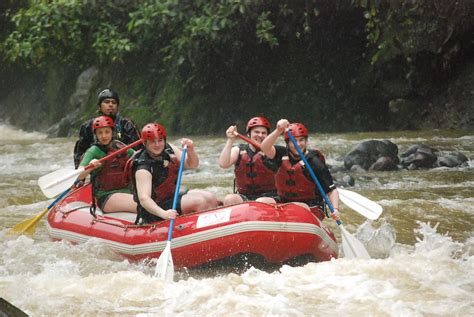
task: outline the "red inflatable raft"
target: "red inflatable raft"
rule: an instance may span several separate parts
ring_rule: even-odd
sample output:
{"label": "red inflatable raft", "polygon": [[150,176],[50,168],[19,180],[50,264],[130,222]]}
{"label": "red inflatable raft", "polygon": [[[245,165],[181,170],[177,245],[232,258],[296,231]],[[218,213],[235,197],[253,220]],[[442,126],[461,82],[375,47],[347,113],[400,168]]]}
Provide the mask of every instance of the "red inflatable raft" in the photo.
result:
{"label": "red inflatable raft", "polygon": [[[240,204],[223,207],[198,213],[180,216],[175,220],[172,242],[172,257],[176,268],[191,268],[243,255],[254,256],[269,264],[282,264],[298,258],[306,258],[310,261],[325,261],[338,256],[338,247],[334,235],[310,212],[303,208],[293,204],[284,204],[272,205],[256,202],[248,202]],[[139,260],[147,258],[158,258],[165,247],[168,233],[169,220],[151,224],[138,226],[134,224],[135,214],[125,213],[114,213],[102,214],[99,209],[95,218],[88,212],[91,201],[91,186],[87,185],[73,192],[50,210],[48,217],[48,232],[54,240],[66,240],[76,243],[81,243],[93,238],[99,239],[107,246],[130,260]]]}

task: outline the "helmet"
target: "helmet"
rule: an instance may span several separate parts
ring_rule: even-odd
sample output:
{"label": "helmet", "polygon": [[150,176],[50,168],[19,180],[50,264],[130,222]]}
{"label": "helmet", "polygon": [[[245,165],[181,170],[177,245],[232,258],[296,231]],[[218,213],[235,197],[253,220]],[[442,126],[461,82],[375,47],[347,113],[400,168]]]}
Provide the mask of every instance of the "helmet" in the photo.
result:
{"label": "helmet", "polygon": [[[288,128],[288,129],[292,134],[295,137],[308,137],[308,131],[306,127],[301,123],[291,123]],[[287,132],[285,132],[284,137],[284,138],[286,142],[289,138],[289,136]]]}
{"label": "helmet", "polygon": [[113,130],[115,127],[115,123],[113,119],[107,116],[99,116],[93,120],[92,126],[94,131],[99,128],[106,127],[111,127]]}
{"label": "helmet", "polygon": [[246,131],[247,135],[250,132],[251,128],[258,126],[262,126],[266,128],[269,132],[271,128],[271,126],[268,120],[264,117],[259,116],[261,117],[259,117],[254,117],[249,120],[247,124]]}
{"label": "helmet", "polygon": [[151,140],[162,137],[162,138],[166,139],[167,134],[165,129],[161,124],[155,123],[148,123],[150,124],[145,125],[141,132],[141,139],[146,140]]}
{"label": "helmet", "polygon": [[118,105],[119,103],[119,98],[118,94],[110,89],[103,89],[98,95],[98,105],[100,105],[102,101],[108,98],[111,98],[116,100]]}

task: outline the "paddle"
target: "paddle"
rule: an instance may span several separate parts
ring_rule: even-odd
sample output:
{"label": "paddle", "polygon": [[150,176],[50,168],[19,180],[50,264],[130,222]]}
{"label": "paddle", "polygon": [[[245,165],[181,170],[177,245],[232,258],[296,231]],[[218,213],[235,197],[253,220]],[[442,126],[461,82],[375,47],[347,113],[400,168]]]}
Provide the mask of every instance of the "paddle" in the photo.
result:
{"label": "paddle", "polygon": [[[338,220],[336,221],[341,231],[342,241],[342,245],[345,256],[349,258],[359,257],[360,258],[370,259],[370,256],[365,248],[362,243],[353,236],[346,230],[342,224],[342,221]],[[313,171],[307,160],[302,152],[293,136],[289,130],[287,130],[288,135],[293,144],[304,163],[312,178],[316,184],[325,201],[329,208],[331,213],[334,213],[334,209],[332,205],[320,183]]]}
{"label": "paddle", "polygon": [[[338,188],[338,193],[339,191],[341,201],[350,208],[369,219],[374,220],[379,217],[383,210],[382,206],[357,193],[351,191]],[[253,140],[235,131],[236,136],[252,145],[257,149],[260,149],[260,145]]]}
{"label": "paddle", "polygon": [[[170,282],[174,281],[173,280],[174,272],[174,266],[172,257],[171,252],[171,243],[172,235],[174,224],[174,219],[171,219],[169,224],[168,237],[165,248],[158,259],[156,267],[154,276]],[[186,144],[183,148],[176,186],[175,194],[174,195],[172,209],[176,210],[178,200],[181,181],[185,158],[186,158],[186,153],[187,147]]]}
{"label": "paddle", "polygon": [[37,215],[29,219],[23,221],[19,223],[12,228],[9,233],[12,234],[27,234],[32,235],[35,233],[37,225],[43,216],[58,202],[70,191],[70,188],[66,190],[59,196],[46,208],[40,213]]}
{"label": "paddle", "polygon": [[379,217],[383,210],[382,206],[375,202],[355,192],[354,192],[340,188],[338,188],[340,199],[345,205],[352,209],[356,211],[367,218],[373,220],[377,219]]}
{"label": "paddle", "polygon": [[260,144],[259,144],[253,140],[237,132],[235,132],[235,135],[244,141],[250,144],[256,148],[256,149],[260,149],[261,148]]}
{"label": "paddle", "polygon": [[[48,174],[43,176],[38,179],[38,184],[43,193],[46,197],[51,198],[62,192],[66,189],[72,186],[79,175],[84,171],[93,168],[94,164],[90,164],[84,167],[80,167],[77,169],[61,169]],[[137,145],[141,144],[144,140],[140,139],[106,156],[97,161],[101,163],[118,155]]]}

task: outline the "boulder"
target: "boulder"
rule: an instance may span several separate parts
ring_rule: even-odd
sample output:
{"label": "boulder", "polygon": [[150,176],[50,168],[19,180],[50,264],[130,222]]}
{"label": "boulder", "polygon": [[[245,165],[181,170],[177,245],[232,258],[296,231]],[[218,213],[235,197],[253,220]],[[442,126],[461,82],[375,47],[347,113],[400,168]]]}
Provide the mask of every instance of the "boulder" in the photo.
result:
{"label": "boulder", "polygon": [[411,170],[415,169],[424,168],[432,168],[437,160],[437,156],[435,153],[438,151],[423,144],[416,144],[411,146],[407,151],[401,154],[401,158],[400,162],[403,167]]}
{"label": "boulder", "polygon": [[370,141],[365,141],[359,144],[355,147],[345,156],[344,161],[344,165],[347,170],[351,170],[354,165],[360,165],[364,170],[368,170],[379,158],[384,157],[388,157],[393,161],[395,165],[399,163],[398,153],[398,149],[397,145],[388,140],[368,140]]}
{"label": "boulder", "polygon": [[468,158],[463,154],[459,152],[451,152],[453,153],[448,153],[443,155],[439,157],[437,162],[436,165],[440,167],[456,167],[461,166],[467,162]]}
{"label": "boulder", "polygon": [[397,163],[395,163],[393,159],[390,157],[384,156],[379,158],[376,162],[372,164],[369,168],[370,171],[390,171],[397,170],[398,168]]}
{"label": "boulder", "polygon": [[334,181],[337,187],[351,187],[355,185],[355,180],[352,176],[348,175],[345,175],[340,178],[334,179]]}

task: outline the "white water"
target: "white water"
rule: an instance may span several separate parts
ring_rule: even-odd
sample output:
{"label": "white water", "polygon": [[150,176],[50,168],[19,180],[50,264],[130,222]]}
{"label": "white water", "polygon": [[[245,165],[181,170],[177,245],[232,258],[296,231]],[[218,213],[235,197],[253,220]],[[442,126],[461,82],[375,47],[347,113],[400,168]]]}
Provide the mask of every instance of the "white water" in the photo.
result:
{"label": "white water", "polygon": [[[37,214],[48,204],[36,185],[37,178],[56,169],[72,166],[72,139],[45,139],[42,134],[25,134],[0,124],[0,131],[9,131],[10,136],[0,138],[0,296],[33,316],[175,316],[317,316],[329,314],[344,316],[473,316],[474,273],[474,170],[469,168],[434,171],[389,172],[355,175],[357,186],[354,190],[382,204],[384,212],[380,220],[372,223],[350,210],[345,210],[343,217],[346,229],[363,241],[374,258],[370,260],[348,259],[343,258],[323,263],[311,263],[303,267],[283,267],[278,271],[270,273],[252,269],[242,274],[220,272],[216,275],[182,271],[173,284],[152,278],[155,264],[130,263],[105,248],[97,240],[74,246],[64,242],[51,242],[42,223],[33,237],[7,235],[8,227]],[[191,188],[198,186],[214,191],[220,196],[231,190],[232,170],[222,171],[216,167],[218,153],[224,144],[224,138],[194,138],[201,158],[201,168],[196,172],[187,172],[183,177],[183,184]],[[415,134],[393,134],[321,135],[319,147],[337,157],[362,140],[374,138],[396,139],[405,149],[421,137]],[[471,159],[474,152],[473,137],[467,134],[443,135],[425,132],[421,138],[430,142],[455,145]],[[339,229],[329,220],[325,221],[338,237]]]}

